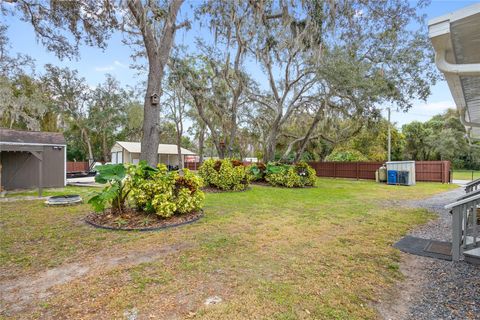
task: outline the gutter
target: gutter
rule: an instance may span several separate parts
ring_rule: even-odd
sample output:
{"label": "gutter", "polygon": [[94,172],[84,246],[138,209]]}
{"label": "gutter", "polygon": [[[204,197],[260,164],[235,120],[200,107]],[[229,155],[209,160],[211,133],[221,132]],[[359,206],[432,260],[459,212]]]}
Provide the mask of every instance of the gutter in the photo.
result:
{"label": "gutter", "polygon": [[[474,64],[452,64],[446,61],[445,54],[445,50],[441,50],[436,53],[435,58],[435,62],[438,69],[444,73],[448,74],[452,74],[458,76],[480,76],[480,63]],[[458,109],[460,109],[460,120],[463,125],[467,127],[480,127],[480,123],[478,123],[467,121],[465,116],[466,112],[466,108],[462,107]]]}
{"label": "gutter", "polygon": [[35,146],[56,146],[65,147],[68,145],[64,144],[60,144],[42,143],[32,143],[14,142],[8,142],[0,141],[0,146],[3,145],[16,145]]}
{"label": "gutter", "polygon": [[452,64],[446,61],[445,56],[445,50],[440,50],[442,51],[437,52],[435,56],[435,62],[438,69],[444,73],[453,74],[459,76],[480,76],[480,63],[474,64]]}
{"label": "gutter", "polygon": [[466,112],[466,108],[462,107],[461,106],[459,114],[460,116],[460,121],[462,124],[463,125],[467,127],[480,127],[480,123],[472,122],[466,120],[465,116]]}

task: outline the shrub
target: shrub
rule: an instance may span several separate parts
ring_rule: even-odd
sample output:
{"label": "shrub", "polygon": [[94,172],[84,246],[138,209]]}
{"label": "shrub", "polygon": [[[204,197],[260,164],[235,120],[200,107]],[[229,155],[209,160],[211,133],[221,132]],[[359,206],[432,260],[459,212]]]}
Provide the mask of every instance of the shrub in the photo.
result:
{"label": "shrub", "polygon": [[316,173],[314,169],[304,162],[301,162],[293,165],[282,164],[276,163],[271,163],[267,164],[266,169],[266,173],[265,178],[268,183],[274,186],[282,186],[291,188],[296,187],[314,186]]}
{"label": "shrub", "polygon": [[244,190],[248,187],[250,178],[245,167],[242,162],[230,159],[217,160],[211,159],[207,159],[202,165],[199,170],[199,174],[203,179],[206,185],[224,190],[236,191],[240,191]]}
{"label": "shrub", "polygon": [[247,167],[247,172],[250,176],[250,180],[255,181],[265,181],[266,169],[265,163],[259,162],[255,164],[251,164],[251,165]]}
{"label": "shrub", "polygon": [[186,213],[198,210],[203,206],[204,194],[200,189],[202,185],[202,179],[191,172],[187,169],[183,169],[183,175],[180,175],[178,171],[168,171],[166,166],[162,164],[155,168],[150,167],[145,162],[141,162],[137,165],[127,165],[126,168],[123,164],[113,165],[106,165],[109,166],[98,170],[100,174],[96,177],[96,181],[100,183],[109,183],[102,191],[93,197],[89,201],[96,211],[103,211],[109,203],[112,207],[112,212],[121,212],[126,205],[127,196],[136,207],[137,210],[154,213],[162,217],[168,218],[175,214],[179,214]]}
{"label": "shrub", "polygon": [[345,149],[341,148],[339,149],[335,149],[331,154],[326,157],[326,161],[347,162],[361,161],[365,161],[368,160],[367,157],[360,152],[356,150],[352,149]]}
{"label": "shrub", "polygon": [[202,182],[201,178],[192,173],[187,169],[183,170],[183,176],[180,175],[178,171],[169,171],[165,165],[159,164],[156,171],[150,175],[137,176],[133,175],[131,191],[131,197],[137,208],[137,209],[148,212],[153,212],[162,217],[168,218],[175,214],[181,214],[199,210],[202,206],[204,198],[204,194],[200,189]]}
{"label": "shrub", "polygon": [[315,169],[314,169],[305,162],[299,162],[294,165],[296,171],[298,175],[302,177],[302,182],[304,186],[313,186],[315,185],[316,177],[316,173]]}
{"label": "shrub", "polygon": [[126,201],[130,190],[126,181],[126,167],[122,164],[105,164],[107,165],[97,166],[96,169],[98,173],[95,177],[95,182],[102,184],[107,184],[102,191],[98,193],[89,199],[88,203],[91,204],[95,211],[104,211],[107,205],[111,205],[113,213],[124,211]]}

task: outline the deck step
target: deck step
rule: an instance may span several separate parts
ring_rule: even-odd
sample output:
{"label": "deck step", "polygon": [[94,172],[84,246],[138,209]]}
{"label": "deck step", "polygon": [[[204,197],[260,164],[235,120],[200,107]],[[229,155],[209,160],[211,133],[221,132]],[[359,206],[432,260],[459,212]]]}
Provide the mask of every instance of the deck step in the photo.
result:
{"label": "deck step", "polygon": [[[466,245],[470,245],[473,244],[474,241],[472,240],[475,239],[471,236],[467,236],[466,235],[465,240]],[[477,237],[476,241],[477,241],[478,244],[480,241],[480,237]]]}
{"label": "deck step", "polygon": [[478,247],[476,248],[464,251],[463,253],[464,255],[465,261],[474,264],[476,264],[480,265],[480,247]]}

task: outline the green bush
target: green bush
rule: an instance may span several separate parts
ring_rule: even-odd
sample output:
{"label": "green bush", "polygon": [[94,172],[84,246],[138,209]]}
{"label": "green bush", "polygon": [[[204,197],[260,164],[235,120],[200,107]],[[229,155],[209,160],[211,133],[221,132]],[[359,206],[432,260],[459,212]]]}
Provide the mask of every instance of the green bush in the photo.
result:
{"label": "green bush", "polygon": [[304,186],[314,186],[316,181],[316,173],[315,169],[314,169],[305,162],[299,162],[294,165],[296,171],[298,175],[302,177],[302,182]]}
{"label": "green bush", "polygon": [[[168,218],[175,214],[187,213],[201,209],[204,199],[204,194],[200,189],[203,183],[201,178],[191,172],[187,169],[183,169],[183,175],[180,175],[178,171],[168,171],[166,166],[162,164],[155,168],[148,166],[144,161],[136,165],[108,165],[109,167],[99,170],[100,174],[96,177],[96,181],[100,183],[108,183],[107,187],[95,196],[89,201],[96,211],[103,211],[109,203],[112,207],[112,213],[121,212],[126,205],[127,196],[131,203],[134,204],[137,210],[154,213],[162,217]],[[116,204],[121,202],[121,206]]]}
{"label": "green bush", "polygon": [[259,162],[258,163],[249,165],[247,168],[247,173],[249,174],[251,182],[252,181],[265,181],[266,169],[265,163]]}
{"label": "green bush", "polygon": [[200,189],[202,185],[202,180],[187,169],[183,169],[183,176],[180,175],[178,171],[169,171],[165,165],[159,164],[156,171],[150,175],[138,175],[134,168],[131,169],[132,176],[131,197],[138,210],[149,212],[153,212],[162,217],[168,218],[176,214],[186,213],[198,210],[202,207],[204,199],[204,194]]}
{"label": "green bush", "polygon": [[267,164],[265,178],[267,182],[273,186],[282,186],[291,188],[296,187],[315,186],[316,173],[314,169],[304,162],[301,162],[293,165],[282,164],[278,163],[271,163]]}
{"label": "green bush", "polygon": [[103,190],[92,197],[88,202],[93,207],[95,211],[104,211],[107,206],[111,206],[113,212],[123,212],[127,198],[130,191],[128,183],[126,183],[126,167],[122,164],[106,164],[108,165],[97,166],[96,169],[98,173],[95,177],[95,182],[106,185]]}
{"label": "green bush", "polygon": [[367,157],[360,152],[356,150],[352,149],[345,149],[341,148],[339,149],[335,149],[331,154],[326,157],[325,161],[346,162],[363,161],[367,161],[368,159]]}
{"label": "green bush", "polygon": [[199,170],[199,174],[203,179],[206,185],[228,191],[240,191],[244,190],[248,187],[250,180],[250,176],[242,162],[236,160],[230,159],[217,160],[213,159],[207,159],[202,165]]}

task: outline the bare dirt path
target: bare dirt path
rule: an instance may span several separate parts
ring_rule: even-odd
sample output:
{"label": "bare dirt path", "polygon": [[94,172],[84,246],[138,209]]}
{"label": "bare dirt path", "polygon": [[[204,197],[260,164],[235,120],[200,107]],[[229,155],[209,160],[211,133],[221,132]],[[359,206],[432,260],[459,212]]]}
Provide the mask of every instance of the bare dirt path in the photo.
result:
{"label": "bare dirt path", "polygon": [[[393,288],[377,306],[380,317],[384,319],[400,320],[407,319],[424,320],[437,319],[480,319],[480,267],[462,262],[453,262],[422,257],[401,253],[402,261],[400,267],[405,279]],[[449,211],[443,207],[465,193],[463,187],[425,199],[396,204],[411,207],[418,207],[425,208],[437,214],[438,218],[410,232],[411,235],[428,239],[451,241],[451,217]]]}
{"label": "bare dirt path", "polygon": [[0,282],[0,314],[10,314],[25,310],[35,302],[39,300],[44,299],[51,294],[51,289],[55,286],[65,284],[82,277],[109,270],[120,266],[127,267],[154,261],[158,259],[180,251],[187,248],[187,245],[165,245],[163,246],[151,247],[132,250],[123,250],[119,252],[112,252],[112,250],[103,250],[95,255],[82,261],[65,264],[58,267],[43,271],[27,277],[21,277],[2,282]]}

